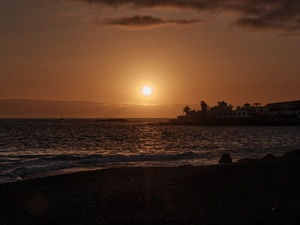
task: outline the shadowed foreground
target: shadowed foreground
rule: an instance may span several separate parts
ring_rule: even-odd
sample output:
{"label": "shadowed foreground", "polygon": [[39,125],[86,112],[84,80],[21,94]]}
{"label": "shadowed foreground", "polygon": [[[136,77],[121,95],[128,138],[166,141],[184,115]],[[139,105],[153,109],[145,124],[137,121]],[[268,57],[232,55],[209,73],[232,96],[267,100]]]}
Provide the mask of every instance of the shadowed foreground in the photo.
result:
{"label": "shadowed foreground", "polygon": [[276,163],[251,163],[198,167],[186,166],[174,168],[129,168],[111,169],[64,175],[0,185],[0,216],[1,224],[138,224],[300,224],[300,163]]}

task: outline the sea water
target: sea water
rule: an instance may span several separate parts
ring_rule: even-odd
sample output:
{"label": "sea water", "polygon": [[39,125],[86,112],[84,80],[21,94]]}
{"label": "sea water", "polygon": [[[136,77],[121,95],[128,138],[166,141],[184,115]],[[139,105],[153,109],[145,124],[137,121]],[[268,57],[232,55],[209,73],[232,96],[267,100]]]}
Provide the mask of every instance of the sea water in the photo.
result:
{"label": "sea water", "polygon": [[0,119],[0,183],[65,173],[113,167],[136,166],[168,166],[191,165],[206,165],[217,164],[220,157],[224,152],[231,155],[234,161],[243,158],[260,158],[269,153],[279,156],[288,151],[300,148],[300,126],[280,126],[276,127],[244,126],[225,127],[219,126],[178,126],[157,124],[165,119],[130,119],[126,121],[105,121],[93,119]]}

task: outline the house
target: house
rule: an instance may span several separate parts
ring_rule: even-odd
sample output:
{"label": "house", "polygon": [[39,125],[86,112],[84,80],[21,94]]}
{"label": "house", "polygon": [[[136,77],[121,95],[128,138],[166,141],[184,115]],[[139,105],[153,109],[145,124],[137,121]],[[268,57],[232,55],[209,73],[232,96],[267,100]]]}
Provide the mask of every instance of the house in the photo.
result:
{"label": "house", "polygon": [[268,115],[293,115],[298,117],[299,119],[300,117],[300,101],[287,101],[289,102],[284,102],[270,103],[265,106],[270,109]]}
{"label": "house", "polygon": [[262,107],[260,103],[255,103],[252,105],[248,103],[245,104],[241,107],[238,106],[235,110],[231,109],[234,107],[230,104],[228,104],[224,101],[219,101],[217,106],[209,107],[203,100],[200,103],[201,110],[191,110],[187,105],[184,109],[185,115],[178,116],[177,119],[181,121],[188,121],[199,120],[202,118],[208,118],[206,117],[215,118],[238,118],[261,117],[280,116],[291,117],[296,118],[296,117],[300,119],[300,101],[283,102],[266,104],[268,105]]}
{"label": "house", "polygon": [[250,116],[247,109],[239,108],[238,108],[232,112],[232,117],[237,118],[248,117],[252,117],[251,114]]}
{"label": "house", "polygon": [[229,106],[226,102],[222,101],[219,101],[217,106],[211,107],[208,111],[208,115],[211,117],[224,118],[228,117],[232,117],[232,108],[233,108],[231,104]]}

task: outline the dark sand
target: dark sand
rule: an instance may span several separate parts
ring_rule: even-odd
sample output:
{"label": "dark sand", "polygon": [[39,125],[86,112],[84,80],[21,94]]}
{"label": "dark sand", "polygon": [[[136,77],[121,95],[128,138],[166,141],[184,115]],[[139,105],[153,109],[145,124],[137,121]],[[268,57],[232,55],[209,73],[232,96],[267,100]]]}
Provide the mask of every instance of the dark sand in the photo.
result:
{"label": "dark sand", "polygon": [[64,175],[0,185],[0,224],[300,224],[300,163],[249,163],[226,165],[196,167],[186,166],[175,168],[129,168],[111,169]]}

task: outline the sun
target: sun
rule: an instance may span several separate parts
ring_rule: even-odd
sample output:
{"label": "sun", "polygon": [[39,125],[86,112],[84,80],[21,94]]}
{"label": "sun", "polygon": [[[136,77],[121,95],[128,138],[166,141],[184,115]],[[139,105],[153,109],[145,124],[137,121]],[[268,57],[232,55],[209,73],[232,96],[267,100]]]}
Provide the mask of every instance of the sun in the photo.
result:
{"label": "sun", "polygon": [[144,86],[146,87],[143,87],[142,91],[143,95],[147,96],[151,95],[152,91],[152,88],[148,86]]}

